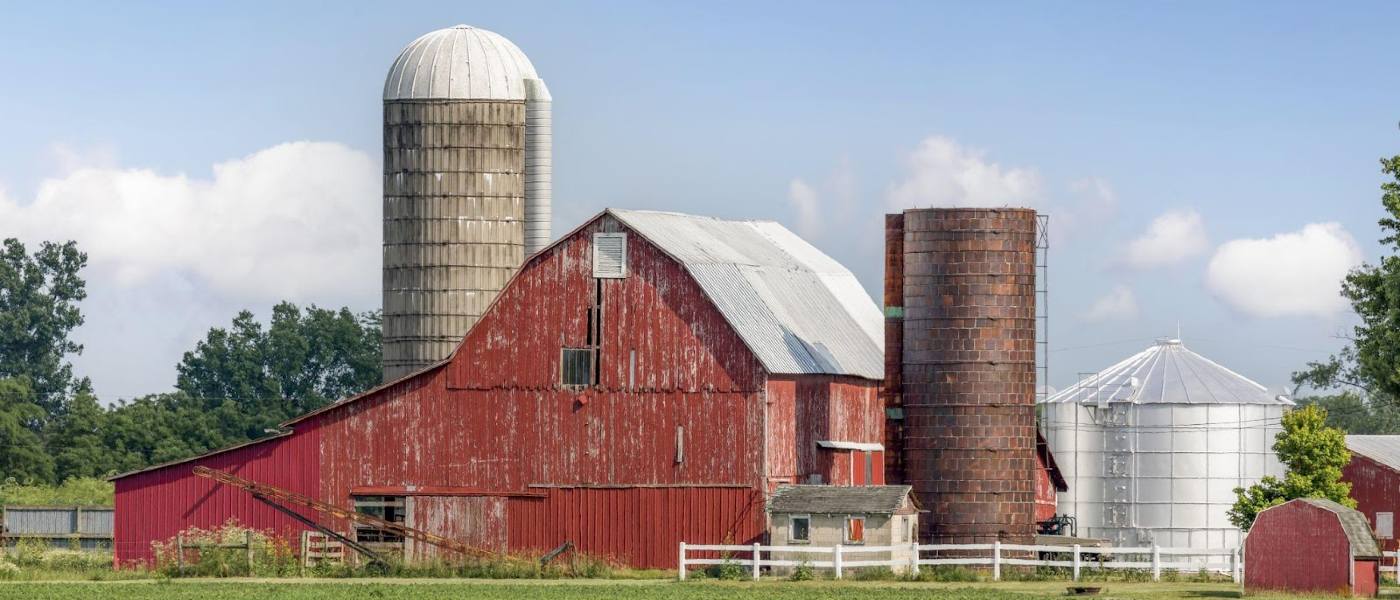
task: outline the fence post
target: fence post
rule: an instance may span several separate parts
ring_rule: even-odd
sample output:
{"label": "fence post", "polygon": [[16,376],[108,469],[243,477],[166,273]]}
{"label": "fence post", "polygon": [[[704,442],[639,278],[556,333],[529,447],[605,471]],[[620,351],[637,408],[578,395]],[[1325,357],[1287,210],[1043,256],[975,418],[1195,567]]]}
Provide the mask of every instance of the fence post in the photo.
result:
{"label": "fence post", "polygon": [[911,575],[917,576],[919,573],[919,546],[917,541],[912,541],[910,547],[911,552],[909,569]]}
{"label": "fence post", "polygon": [[680,580],[684,581],[687,577],[686,552],[686,544],[683,540],[679,545],[678,576]]}
{"label": "fence post", "polygon": [[177,573],[183,576],[184,570],[184,553],[183,534],[178,532],[176,537],[177,547]]}
{"label": "fence post", "polygon": [[993,542],[993,559],[992,563],[993,569],[993,580],[998,582],[1001,578],[1001,543],[998,539]]}
{"label": "fence post", "polygon": [[1073,569],[1072,574],[1072,580],[1077,582],[1080,578],[1081,560],[1081,546],[1078,544],[1074,544],[1073,549],[1073,554],[1072,565]]}
{"label": "fence post", "polygon": [[248,576],[253,576],[254,566],[253,531],[248,529],[245,533],[245,542],[247,562],[247,568]]}
{"label": "fence post", "polygon": [[1158,545],[1154,540],[1152,547],[1152,580],[1155,582],[1160,580],[1160,550]]}
{"label": "fence post", "polygon": [[842,579],[843,575],[843,564],[842,554],[843,550],[841,544],[837,544],[833,549],[833,559],[834,575],[835,579]]}
{"label": "fence post", "polygon": [[754,543],[752,553],[752,579],[756,581],[759,580],[760,574],[760,543]]}

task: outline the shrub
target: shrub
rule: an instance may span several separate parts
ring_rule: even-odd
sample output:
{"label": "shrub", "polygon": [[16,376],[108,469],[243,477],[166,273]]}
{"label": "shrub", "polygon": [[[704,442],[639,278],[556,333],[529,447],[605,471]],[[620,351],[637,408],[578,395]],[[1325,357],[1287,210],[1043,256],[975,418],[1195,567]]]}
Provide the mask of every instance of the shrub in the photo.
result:
{"label": "shrub", "polygon": [[816,579],[816,573],[808,560],[801,560],[789,578],[793,581],[810,581]]}
{"label": "shrub", "polygon": [[0,561],[0,580],[10,580],[19,579],[22,569],[13,563],[6,561]]}
{"label": "shrub", "polygon": [[[169,576],[194,576],[217,577],[244,576],[285,576],[297,572],[298,561],[288,542],[273,535],[271,531],[259,531],[244,527],[235,520],[231,519],[216,529],[189,528],[181,532],[179,537],[153,544],[156,558],[156,569]],[[253,560],[249,565],[247,549],[243,546],[248,543],[253,545]],[[184,557],[178,556],[182,543]]]}

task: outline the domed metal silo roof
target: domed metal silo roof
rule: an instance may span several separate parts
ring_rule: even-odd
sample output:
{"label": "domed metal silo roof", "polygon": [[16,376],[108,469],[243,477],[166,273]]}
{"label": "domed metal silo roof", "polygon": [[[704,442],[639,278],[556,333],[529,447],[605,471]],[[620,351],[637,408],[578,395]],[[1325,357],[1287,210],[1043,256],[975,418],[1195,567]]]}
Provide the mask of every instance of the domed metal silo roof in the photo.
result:
{"label": "domed metal silo roof", "polygon": [[526,98],[525,79],[538,79],[534,67],[522,51],[505,37],[488,30],[462,25],[430,32],[418,38],[404,48],[393,64],[385,81],[384,100],[448,99],[501,100],[522,100]]}
{"label": "domed metal silo roof", "polygon": [[1043,403],[1067,403],[1096,404],[1114,402],[1214,405],[1225,404],[1293,405],[1289,399],[1269,393],[1266,387],[1186,348],[1179,339],[1159,339],[1154,345],[1096,374],[1086,376],[1072,386],[1049,396]]}

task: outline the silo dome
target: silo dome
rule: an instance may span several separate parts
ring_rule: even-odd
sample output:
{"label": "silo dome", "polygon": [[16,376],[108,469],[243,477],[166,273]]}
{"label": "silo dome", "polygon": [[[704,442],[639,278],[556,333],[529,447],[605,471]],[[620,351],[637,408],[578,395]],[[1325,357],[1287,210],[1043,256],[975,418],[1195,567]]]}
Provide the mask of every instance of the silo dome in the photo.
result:
{"label": "silo dome", "polygon": [[538,79],[535,69],[524,53],[508,39],[492,31],[460,24],[453,27],[433,31],[418,38],[404,48],[393,64],[385,81],[384,100],[419,99],[501,100],[525,100],[527,96],[526,79]]}

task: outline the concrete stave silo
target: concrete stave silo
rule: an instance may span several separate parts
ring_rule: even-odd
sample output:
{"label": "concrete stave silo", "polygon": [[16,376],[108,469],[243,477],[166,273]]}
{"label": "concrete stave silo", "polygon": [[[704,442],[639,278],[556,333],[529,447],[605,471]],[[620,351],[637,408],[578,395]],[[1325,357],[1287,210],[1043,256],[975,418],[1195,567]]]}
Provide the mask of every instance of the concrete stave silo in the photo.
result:
{"label": "concrete stave silo", "polygon": [[[898,386],[902,456],[899,476],[914,488],[931,518],[921,520],[921,539],[933,543],[1032,542],[1034,537],[1035,415],[1035,244],[1038,218],[1032,209],[908,209],[902,219],[902,265],[890,271],[902,274],[902,290],[903,302],[895,312],[902,317],[901,379]],[[887,326],[893,324],[892,313],[887,308]],[[887,220],[887,228],[899,225],[896,220]]]}
{"label": "concrete stave silo", "polygon": [[547,243],[550,237],[551,161],[550,95],[525,55],[507,39],[486,30],[461,25],[428,33],[408,45],[396,59],[384,84],[383,364],[386,382],[446,359],[522,263],[526,255]]}
{"label": "concrete stave silo", "polygon": [[1293,402],[1268,392],[1267,388],[1193,352],[1176,339],[1161,339],[1150,347],[1045,399],[1042,418],[1046,437],[1070,488],[1059,497],[1058,511],[1076,517],[1079,536],[1107,539],[1119,546],[1158,545],[1171,547],[1234,548],[1240,543],[1241,532],[1229,523],[1227,513],[1235,499],[1233,488],[1251,485],[1267,475],[1281,476],[1283,469],[1271,448],[1282,414]]}

